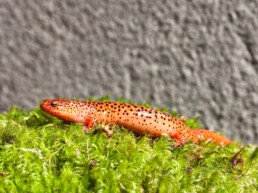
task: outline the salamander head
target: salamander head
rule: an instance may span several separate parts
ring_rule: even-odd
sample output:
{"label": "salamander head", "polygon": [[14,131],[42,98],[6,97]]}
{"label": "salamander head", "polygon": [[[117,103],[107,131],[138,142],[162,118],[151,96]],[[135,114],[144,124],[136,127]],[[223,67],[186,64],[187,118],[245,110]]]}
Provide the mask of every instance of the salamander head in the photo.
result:
{"label": "salamander head", "polygon": [[75,122],[79,121],[75,119],[79,116],[76,116],[79,114],[78,110],[80,109],[76,108],[79,104],[75,101],[66,99],[55,99],[49,100],[51,99],[45,99],[41,105],[40,103],[40,108],[47,113],[60,119],[71,122]]}

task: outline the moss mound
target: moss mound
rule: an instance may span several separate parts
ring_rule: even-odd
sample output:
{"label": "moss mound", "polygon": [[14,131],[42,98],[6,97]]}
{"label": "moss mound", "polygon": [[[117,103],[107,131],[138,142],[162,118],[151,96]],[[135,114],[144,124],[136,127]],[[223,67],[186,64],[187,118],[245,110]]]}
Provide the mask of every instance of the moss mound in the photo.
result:
{"label": "moss mound", "polygon": [[[172,139],[164,138],[153,140],[146,136],[142,137],[136,136],[129,131],[117,126],[111,139],[97,127],[88,133],[83,132],[80,124],[66,124],[59,120],[49,116],[37,109],[26,111],[14,107],[4,114],[0,115],[0,192],[101,192],[258,192],[258,148],[254,145],[242,147],[231,145],[223,147],[210,143],[193,144],[189,143],[182,147],[172,147]],[[197,119],[189,119],[185,122],[191,127],[199,127]]]}

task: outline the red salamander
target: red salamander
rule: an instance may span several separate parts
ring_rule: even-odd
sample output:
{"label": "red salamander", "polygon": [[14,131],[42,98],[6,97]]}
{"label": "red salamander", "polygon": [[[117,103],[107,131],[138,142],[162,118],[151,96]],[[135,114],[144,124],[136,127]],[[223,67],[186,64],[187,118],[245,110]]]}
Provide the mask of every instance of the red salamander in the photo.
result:
{"label": "red salamander", "polygon": [[40,106],[42,110],[55,117],[70,122],[80,122],[84,124],[84,130],[88,131],[94,127],[97,123],[116,124],[124,127],[139,135],[147,134],[155,138],[164,135],[168,136],[176,140],[176,146],[185,144],[187,142],[192,142],[197,143],[201,141],[211,141],[222,146],[232,143],[230,140],[214,132],[203,129],[190,129],[184,124],[183,119],[176,118],[167,113],[162,112],[154,109],[132,104],[128,104],[116,102],[88,102],[65,99],[52,99],[54,100],[45,99]]}

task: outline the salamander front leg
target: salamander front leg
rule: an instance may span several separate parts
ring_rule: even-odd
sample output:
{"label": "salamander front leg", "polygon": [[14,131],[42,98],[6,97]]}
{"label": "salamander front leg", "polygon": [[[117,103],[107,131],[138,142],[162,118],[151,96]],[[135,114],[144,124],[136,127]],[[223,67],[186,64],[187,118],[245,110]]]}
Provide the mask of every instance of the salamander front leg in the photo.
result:
{"label": "salamander front leg", "polygon": [[105,123],[101,123],[100,126],[101,129],[105,132],[108,137],[112,137],[113,131],[116,125],[112,123],[107,124]]}
{"label": "salamander front leg", "polygon": [[96,124],[96,119],[86,118],[84,121],[83,131],[84,130],[86,132],[90,131]]}

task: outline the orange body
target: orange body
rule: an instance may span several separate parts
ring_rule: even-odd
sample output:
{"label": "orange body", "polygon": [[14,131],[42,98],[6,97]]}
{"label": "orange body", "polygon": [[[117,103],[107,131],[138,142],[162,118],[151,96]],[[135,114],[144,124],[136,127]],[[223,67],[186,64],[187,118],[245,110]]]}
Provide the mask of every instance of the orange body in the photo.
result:
{"label": "orange body", "polygon": [[40,106],[42,110],[53,116],[69,122],[81,122],[85,124],[84,129],[89,130],[97,123],[105,123],[107,124],[114,123],[118,125],[123,126],[135,133],[141,135],[148,134],[154,137],[159,137],[163,135],[169,136],[177,141],[175,145],[182,145],[187,142],[191,141],[195,143],[206,140],[215,142],[220,145],[226,145],[232,143],[230,140],[214,132],[203,129],[196,129],[194,130],[189,128],[184,124],[183,120],[173,117],[169,114],[154,109],[136,105],[113,102],[87,102],[64,99],[54,99],[52,100],[46,99]]}

